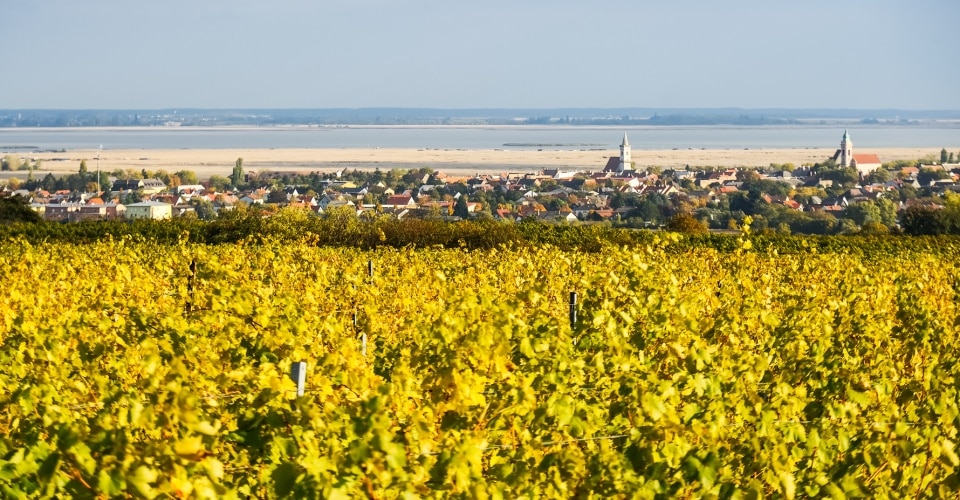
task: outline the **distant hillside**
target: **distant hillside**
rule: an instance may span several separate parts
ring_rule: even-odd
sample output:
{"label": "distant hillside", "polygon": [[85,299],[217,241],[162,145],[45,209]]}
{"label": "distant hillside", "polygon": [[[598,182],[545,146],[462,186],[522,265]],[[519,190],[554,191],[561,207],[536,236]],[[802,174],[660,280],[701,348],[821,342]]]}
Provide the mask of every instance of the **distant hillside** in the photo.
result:
{"label": "distant hillside", "polygon": [[424,108],[331,108],[327,109],[174,109],[152,110],[68,110],[22,109],[0,110],[0,127],[158,126],[167,125],[186,126],[367,125],[643,125],[774,125],[781,124],[855,122],[871,124],[891,123],[900,125],[930,121],[960,121],[960,110],[916,110],[794,109],[688,108],[567,108],[545,109],[446,109]]}

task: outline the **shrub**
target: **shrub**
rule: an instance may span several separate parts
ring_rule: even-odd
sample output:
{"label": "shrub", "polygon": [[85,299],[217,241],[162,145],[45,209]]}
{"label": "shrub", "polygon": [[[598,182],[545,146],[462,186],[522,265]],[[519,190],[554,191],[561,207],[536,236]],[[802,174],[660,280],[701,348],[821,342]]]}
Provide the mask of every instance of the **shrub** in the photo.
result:
{"label": "shrub", "polygon": [[690,214],[686,213],[680,213],[670,218],[665,226],[668,231],[690,234],[704,234],[708,232],[708,229],[707,225]]}

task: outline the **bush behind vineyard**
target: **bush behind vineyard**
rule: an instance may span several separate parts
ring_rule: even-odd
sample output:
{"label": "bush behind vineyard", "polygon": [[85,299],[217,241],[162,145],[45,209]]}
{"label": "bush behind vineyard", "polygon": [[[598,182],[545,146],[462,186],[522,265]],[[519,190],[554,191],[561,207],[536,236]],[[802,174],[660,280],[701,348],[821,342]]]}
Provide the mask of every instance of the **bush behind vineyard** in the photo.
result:
{"label": "bush behind vineyard", "polygon": [[23,239],[32,243],[57,243],[82,244],[126,237],[162,244],[194,243],[223,244],[242,242],[260,243],[270,240],[307,243],[318,246],[350,247],[364,249],[391,247],[494,249],[502,246],[533,247],[548,245],[562,250],[596,252],[608,248],[644,246],[659,241],[670,241],[665,251],[682,253],[694,248],[710,248],[725,252],[735,251],[743,239],[751,240],[754,250],[770,253],[788,254],[803,253],[826,253],[882,255],[904,251],[913,251],[950,256],[960,250],[960,237],[933,231],[918,231],[916,236],[874,234],[833,236],[795,236],[780,234],[686,234],[680,239],[664,238],[664,232],[613,228],[600,224],[567,225],[547,224],[532,220],[505,222],[489,220],[465,220],[453,222],[431,219],[400,219],[384,215],[368,218],[360,218],[346,212],[335,212],[321,219],[296,210],[283,210],[267,218],[255,210],[237,209],[209,222],[193,219],[79,222],[67,224],[47,222],[0,225],[0,237],[7,239]]}

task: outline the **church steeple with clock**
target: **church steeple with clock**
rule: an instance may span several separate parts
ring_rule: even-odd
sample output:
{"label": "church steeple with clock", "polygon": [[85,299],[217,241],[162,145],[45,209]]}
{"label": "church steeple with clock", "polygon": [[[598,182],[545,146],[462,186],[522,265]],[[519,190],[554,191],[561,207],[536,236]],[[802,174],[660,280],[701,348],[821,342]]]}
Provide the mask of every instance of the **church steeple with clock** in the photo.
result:
{"label": "church steeple with clock", "polygon": [[845,130],[840,146],[839,155],[839,166],[845,168],[851,166],[854,158],[853,153],[853,146],[848,131]]}

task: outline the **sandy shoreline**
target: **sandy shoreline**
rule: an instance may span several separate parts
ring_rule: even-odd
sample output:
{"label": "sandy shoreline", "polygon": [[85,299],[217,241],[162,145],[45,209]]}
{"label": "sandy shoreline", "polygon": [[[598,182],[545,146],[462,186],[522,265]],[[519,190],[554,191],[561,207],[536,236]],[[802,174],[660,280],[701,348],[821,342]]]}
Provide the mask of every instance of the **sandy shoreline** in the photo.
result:
{"label": "sandy shoreline", "polygon": [[[229,175],[237,159],[242,157],[245,171],[261,171],[331,172],[345,168],[362,170],[428,167],[455,175],[470,175],[476,173],[531,172],[546,168],[592,171],[602,170],[608,157],[620,155],[618,150],[490,150],[384,149],[363,148],[325,149],[151,149],[105,150],[100,152],[99,165],[102,171],[127,170],[165,170],[171,173],[181,170],[192,170],[202,179],[214,175]],[[766,166],[772,163],[793,163],[797,165],[822,161],[831,156],[836,149],[822,148],[805,149],[697,150],[632,150],[632,157],[638,169],[654,166],[665,168],[702,167],[751,167]],[[81,161],[86,159],[88,170],[97,170],[97,149],[60,152],[27,153],[20,156],[42,161],[42,170],[33,175],[76,173]],[[871,148],[857,153],[875,153],[885,162],[897,160],[914,160],[930,156],[939,158],[940,148]],[[3,172],[2,177],[26,178],[28,172]]]}

